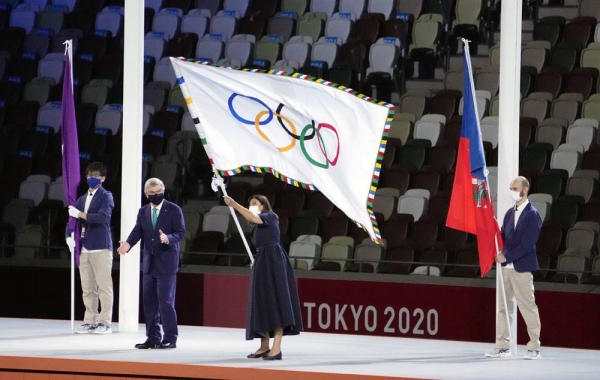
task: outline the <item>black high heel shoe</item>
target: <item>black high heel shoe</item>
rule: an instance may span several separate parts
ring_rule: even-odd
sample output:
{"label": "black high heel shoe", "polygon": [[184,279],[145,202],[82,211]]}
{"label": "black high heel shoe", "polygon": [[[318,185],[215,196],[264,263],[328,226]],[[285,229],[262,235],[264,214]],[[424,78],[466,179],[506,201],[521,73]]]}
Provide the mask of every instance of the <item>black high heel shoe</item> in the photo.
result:
{"label": "black high heel shoe", "polygon": [[267,350],[263,352],[258,354],[251,353],[251,354],[246,357],[248,358],[258,358],[265,357],[270,351],[271,350]]}
{"label": "black high heel shoe", "polygon": [[282,352],[281,352],[278,354],[273,356],[269,356],[267,355],[262,357],[263,360],[282,360]]}

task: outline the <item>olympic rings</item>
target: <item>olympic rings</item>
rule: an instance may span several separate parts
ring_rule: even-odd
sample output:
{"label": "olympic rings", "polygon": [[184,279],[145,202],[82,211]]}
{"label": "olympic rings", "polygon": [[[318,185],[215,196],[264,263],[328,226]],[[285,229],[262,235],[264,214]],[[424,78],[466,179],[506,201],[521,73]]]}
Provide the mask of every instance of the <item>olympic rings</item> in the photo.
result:
{"label": "olympic rings", "polygon": [[[277,118],[279,122],[282,127],[289,135],[295,139],[299,140],[301,136],[299,136],[294,133],[293,133],[287,129],[281,120],[282,119],[278,116],[277,117]],[[311,120],[312,125],[313,129],[313,133],[305,138],[305,140],[309,140],[313,138],[314,138],[315,134],[314,127],[314,120]],[[277,116],[280,115],[284,105],[283,103],[280,103],[276,111]],[[294,124],[289,123],[292,125]]]}
{"label": "olympic rings", "polygon": [[336,153],[335,158],[331,161],[328,157],[326,152],[325,147],[322,143],[322,139],[319,139],[319,145],[321,149],[322,152],[326,158],[329,163],[333,166],[335,166],[339,157],[340,146],[339,141],[339,136],[337,131],[332,125],[325,123],[320,123],[318,126],[318,131],[322,128],[328,129],[334,132],[335,133],[337,141],[338,141]]}
{"label": "olympic rings", "polygon": [[253,100],[265,107],[268,111],[269,115],[270,116],[259,124],[264,125],[271,121],[273,117],[273,113],[267,105],[263,102],[257,98],[234,93],[230,97],[228,101],[228,105],[231,113],[237,120],[245,124],[253,125],[255,121],[248,120],[243,118],[234,110],[233,105],[233,101],[236,96],[240,96],[249,99]]}
{"label": "olympic rings", "polygon": [[[326,161],[324,164],[320,163],[315,160],[309,155],[307,151],[304,143],[305,139],[304,137],[308,129],[311,128],[311,125],[307,125],[303,130],[301,134],[301,149],[303,153],[309,162],[315,166],[326,169],[329,167],[329,159],[328,161],[325,153]],[[317,128],[316,132],[319,138],[320,141],[321,138],[320,132]],[[313,130],[313,134],[315,130],[314,125],[312,125]]]}
{"label": "olympic rings", "polygon": [[[267,141],[270,142],[272,141],[264,134],[260,128],[260,118],[264,115],[269,113],[269,111],[262,111],[257,114],[255,121],[255,127],[260,136]],[[279,151],[284,152],[291,150],[295,145],[296,140],[292,138],[292,142],[288,145],[282,148],[278,148]],[[294,133],[296,130],[295,125],[287,118],[277,113],[277,117],[281,124],[281,118],[288,122],[291,126]]]}
{"label": "olympic rings", "polygon": [[[333,125],[326,123],[319,123],[315,128],[315,121],[311,120],[310,124],[305,125],[299,136],[294,121],[281,114],[285,105],[280,103],[275,112],[265,103],[257,98],[236,93],[232,93],[228,100],[228,104],[229,110],[234,118],[240,122],[247,125],[253,125],[261,138],[270,143],[273,143],[260,127],[270,123],[274,116],[281,127],[292,139],[288,145],[276,148],[281,152],[288,152],[296,146],[296,140],[299,141],[300,148],[304,156],[309,163],[320,168],[327,169],[331,166],[336,166],[339,157],[340,149],[340,141],[338,131]],[[233,100],[238,96],[254,101],[266,109],[255,114],[254,120],[244,118],[238,114],[233,105]],[[328,155],[326,145],[321,133],[322,129],[330,130],[335,136],[336,141],[335,154],[332,160]],[[324,157],[324,161],[320,162],[310,155],[306,145],[307,141],[311,140],[317,136],[319,148]]]}

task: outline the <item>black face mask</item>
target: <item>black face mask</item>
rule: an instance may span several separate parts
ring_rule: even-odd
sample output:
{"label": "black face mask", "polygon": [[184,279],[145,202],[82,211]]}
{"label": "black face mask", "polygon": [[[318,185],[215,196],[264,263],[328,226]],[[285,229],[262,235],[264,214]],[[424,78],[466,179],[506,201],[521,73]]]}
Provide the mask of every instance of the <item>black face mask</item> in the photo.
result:
{"label": "black face mask", "polygon": [[153,205],[157,206],[163,201],[164,197],[164,193],[160,193],[158,194],[148,195],[148,198]]}

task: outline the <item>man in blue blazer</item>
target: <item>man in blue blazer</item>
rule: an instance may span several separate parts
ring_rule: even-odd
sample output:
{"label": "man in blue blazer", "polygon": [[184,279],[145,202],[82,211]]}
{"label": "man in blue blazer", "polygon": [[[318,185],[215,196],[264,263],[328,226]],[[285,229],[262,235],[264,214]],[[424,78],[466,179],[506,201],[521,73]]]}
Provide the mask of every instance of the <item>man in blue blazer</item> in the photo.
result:
{"label": "man in blue blazer", "polygon": [[[85,195],[78,198],[75,206],[69,206],[68,210],[70,217],[77,218],[81,233],[81,251],[79,268],[85,311],[83,323],[75,332],[80,333],[108,334],[112,332],[111,326],[113,305],[113,284],[111,275],[113,258],[111,228],[110,229],[112,211],[114,207],[114,201],[111,192],[104,189],[102,185],[107,175],[107,170],[104,164],[99,162],[93,162],[86,169],[87,184],[89,188]],[[70,231],[68,224],[66,230],[66,240],[72,255],[75,247],[74,231]],[[102,309],[99,314],[99,303]]]}
{"label": "man in blue blazer", "polygon": [[[180,248],[179,243],[185,236],[185,227],[182,209],[177,205],[164,199],[165,186],[159,178],[150,178],[145,182],[144,192],[151,203],[140,208],[135,225],[126,241],[121,241],[118,250],[118,254],[126,254],[138,241],[142,240],[143,299],[147,340],[134,346],[139,349],[152,349],[156,348],[165,349],[176,348],[176,344],[178,335],[177,318],[175,307],[176,277],[180,264]],[[161,334],[160,324],[161,322],[164,334]]]}
{"label": "man in blue blazer", "polygon": [[520,312],[526,324],[530,339],[527,345],[528,350],[523,359],[533,360],[541,358],[540,349],[540,336],[541,326],[538,308],[535,302],[533,279],[532,271],[538,270],[539,266],[536,254],[536,245],[542,225],[542,221],[537,209],[528,201],[529,181],[524,177],[518,177],[510,183],[510,192],[515,205],[506,212],[501,230],[504,243],[504,250],[496,256],[496,262],[502,264],[503,281],[507,306],[501,300],[497,318],[497,334],[495,350],[485,355],[489,357],[511,357],[510,344],[510,327],[507,323],[506,312],[512,324],[514,306],[512,298],[515,298]]}

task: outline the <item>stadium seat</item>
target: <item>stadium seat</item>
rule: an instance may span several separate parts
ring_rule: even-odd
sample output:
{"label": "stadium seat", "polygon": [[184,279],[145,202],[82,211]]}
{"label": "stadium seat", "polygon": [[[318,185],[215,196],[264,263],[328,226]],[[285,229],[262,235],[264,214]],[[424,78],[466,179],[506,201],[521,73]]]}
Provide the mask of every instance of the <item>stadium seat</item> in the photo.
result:
{"label": "stadium seat", "polygon": [[220,34],[224,36],[226,41],[230,39],[236,33],[238,25],[239,20],[233,15],[229,13],[222,13],[225,11],[220,11],[219,13],[211,17],[209,28],[210,34]]}
{"label": "stadium seat", "polygon": [[348,13],[352,14],[353,18],[356,20],[360,19],[366,9],[367,1],[365,0],[339,0],[339,12],[344,13]]}
{"label": "stadium seat", "polygon": [[391,0],[368,0],[367,8],[367,12],[370,14],[378,13],[384,16],[385,20],[390,19],[392,14],[395,10],[395,1]]}
{"label": "stadium seat", "polygon": [[345,244],[335,243],[330,241],[330,242],[324,244],[322,248],[320,261],[314,265],[313,270],[342,271],[346,267],[347,261],[350,257],[352,247]]}
{"label": "stadium seat", "polygon": [[408,246],[395,246],[387,249],[385,261],[380,264],[378,268],[378,273],[393,274],[409,274],[413,263],[415,259],[414,249]]}
{"label": "stadium seat", "polygon": [[166,36],[167,42],[179,35],[181,24],[181,20],[183,16],[183,10],[176,8],[162,8],[159,12],[155,14],[152,24],[152,31],[162,33]]}
{"label": "stadium seat", "polygon": [[293,14],[284,12],[279,12],[273,17],[268,20],[267,35],[278,35],[282,37],[284,42],[287,42],[294,35],[296,28],[296,19],[293,18]]}
{"label": "stadium seat", "polygon": [[224,47],[225,45],[220,34],[207,34],[200,40],[198,42],[196,49],[196,58],[202,61],[208,61],[214,63],[218,62],[222,58],[224,51]]}

